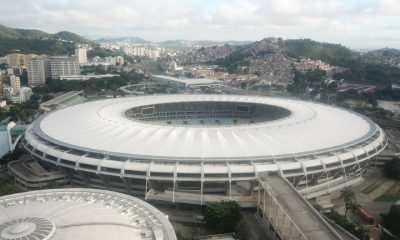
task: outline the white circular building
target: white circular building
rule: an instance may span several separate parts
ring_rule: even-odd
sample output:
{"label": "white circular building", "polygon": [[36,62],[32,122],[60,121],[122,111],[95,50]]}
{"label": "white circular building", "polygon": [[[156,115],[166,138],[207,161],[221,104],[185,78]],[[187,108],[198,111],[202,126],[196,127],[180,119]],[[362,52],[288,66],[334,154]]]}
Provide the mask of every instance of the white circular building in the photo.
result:
{"label": "white circular building", "polygon": [[28,128],[22,142],[26,149],[41,160],[55,165],[64,170],[74,184],[98,188],[103,188],[143,195],[151,199],[201,204],[206,201],[235,199],[244,202],[256,184],[257,179],[267,174],[280,174],[285,177],[304,195],[310,198],[329,193],[361,180],[363,172],[372,158],[385,148],[387,142],[382,129],[369,119],[356,113],[335,107],[311,102],[266,97],[222,95],[163,95],[157,96],[134,97],[104,100],[85,103],[62,109],[43,116]]}
{"label": "white circular building", "polygon": [[90,189],[72,188],[70,189],[56,189],[27,192],[0,197],[0,239],[10,240],[15,239],[34,239],[38,240],[57,239],[72,239],[77,240],[98,239],[115,239],[116,235],[120,239],[137,239],[176,240],[175,231],[165,215],[149,204],[134,197],[109,191]]}
{"label": "white circular building", "polygon": [[104,190],[82,189],[56,189],[27,192],[0,197],[0,239],[9,240],[33,240],[64,239],[85,240],[90,239],[99,240],[113,239],[124,240],[133,239],[176,240],[175,232],[167,217],[151,205],[134,197],[119,193]]}

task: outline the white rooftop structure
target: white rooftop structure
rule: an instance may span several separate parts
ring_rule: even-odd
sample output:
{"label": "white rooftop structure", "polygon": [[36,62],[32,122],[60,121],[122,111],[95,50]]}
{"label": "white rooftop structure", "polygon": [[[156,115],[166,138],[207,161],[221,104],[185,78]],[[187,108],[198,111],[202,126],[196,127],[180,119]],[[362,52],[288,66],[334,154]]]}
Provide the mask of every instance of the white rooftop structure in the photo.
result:
{"label": "white rooftop structure", "polygon": [[210,86],[221,85],[221,81],[220,80],[204,78],[195,78],[191,79],[187,78],[178,78],[170,76],[162,75],[151,75],[152,79],[156,81],[167,82],[165,83],[175,84],[184,87],[191,87]]}
{"label": "white rooftop structure", "polygon": [[53,189],[28,192],[0,197],[0,239],[14,240],[55,240],[62,239],[85,240],[91,239],[96,240],[107,240],[111,239],[126,240],[138,239],[155,240],[176,240],[174,229],[164,214],[146,202],[127,195],[109,191],[89,189]]}
{"label": "white rooftop structure", "polygon": [[[57,111],[46,116],[37,123],[37,127],[43,135],[51,141],[81,149],[100,152],[113,152],[125,155],[134,156],[165,158],[213,159],[218,158],[263,158],[286,155],[297,155],[338,149],[346,145],[353,144],[369,136],[377,128],[374,124],[354,113],[330,106],[307,102],[273,98],[223,95],[168,95],[158,96],[114,99],[84,103]],[[181,126],[161,124],[130,119],[125,114],[126,110],[137,107],[177,102],[191,102],[193,101],[202,102],[222,101],[231,102],[269,104],[290,110],[290,115],[282,119],[252,124],[221,126]]]}
{"label": "white rooftop structure", "polygon": [[[153,196],[159,197],[163,194],[170,194],[166,198],[175,202],[178,196],[201,204],[208,200],[203,196],[203,191],[211,193],[218,192],[224,196],[223,200],[232,200],[232,191],[223,191],[231,188],[235,181],[253,181],[263,174],[276,173],[288,178],[301,193],[313,197],[326,194],[362,180],[362,173],[368,165],[371,159],[385,148],[387,140],[382,129],[368,118],[353,112],[332,106],[310,102],[268,97],[224,95],[153,95],[152,96],[130,97],[89,102],[61,109],[42,116],[27,129],[22,143],[30,153],[40,159],[65,169],[79,185],[97,187],[101,184],[110,185],[109,181],[116,181],[113,185],[121,191],[137,194],[148,194],[165,189]],[[178,182],[187,182],[192,192],[188,192],[185,184],[174,184]],[[178,195],[174,191],[182,187],[182,193]],[[160,185],[147,183],[160,180]],[[83,178],[79,172],[86,172]],[[87,179],[99,178],[93,182]],[[310,185],[316,185],[313,190]],[[221,186],[222,182],[228,186]],[[196,195],[199,191],[201,196]]]}

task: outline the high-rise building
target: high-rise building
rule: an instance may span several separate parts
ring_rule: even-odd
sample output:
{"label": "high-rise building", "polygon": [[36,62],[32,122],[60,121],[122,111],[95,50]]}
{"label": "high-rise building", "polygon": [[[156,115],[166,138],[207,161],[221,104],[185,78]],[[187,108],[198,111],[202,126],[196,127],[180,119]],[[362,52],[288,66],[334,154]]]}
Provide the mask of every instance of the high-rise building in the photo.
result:
{"label": "high-rise building", "polygon": [[45,74],[45,65],[44,58],[42,57],[35,57],[37,58],[33,58],[27,62],[27,67],[28,81],[29,85],[41,85],[45,84],[46,75]]}
{"label": "high-rise building", "polygon": [[20,77],[18,77],[14,75],[10,75],[9,80],[10,78],[10,84],[12,88],[15,93],[19,92],[21,87],[20,84]]}
{"label": "high-rise building", "polygon": [[58,79],[61,77],[59,76],[64,76],[79,75],[80,73],[80,67],[77,58],[73,56],[50,56],[52,57],[47,57],[45,60],[45,68],[46,78]]}
{"label": "high-rise building", "polygon": [[80,47],[75,49],[75,55],[77,59],[79,64],[86,64],[87,62],[87,53],[86,48],[82,48]]}

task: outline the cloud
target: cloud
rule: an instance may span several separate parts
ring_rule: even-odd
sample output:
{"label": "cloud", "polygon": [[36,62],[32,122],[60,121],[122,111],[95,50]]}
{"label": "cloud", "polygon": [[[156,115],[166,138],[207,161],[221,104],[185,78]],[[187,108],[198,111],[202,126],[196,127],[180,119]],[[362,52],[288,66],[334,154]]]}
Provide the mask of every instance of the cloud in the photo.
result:
{"label": "cloud", "polygon": [[[388,42],[381,39],[394,39],[400,35],[400,30],[393,23],[400,22],[400,0],[394,0],[246,0],[93,0],[0,0],[0,23],[13,27],[26,28],[35,28],[52,32],[67,30],[89,37],[116,36],[138,36],[152,40],[180,39],[249,40],[257,40],[264,37],[277,36],[288,38],[311,38],[323,41],[340,43],[354,47],[377,47],[386,46]],[[400,48],[398,41],[392,41],[395,47]]]}

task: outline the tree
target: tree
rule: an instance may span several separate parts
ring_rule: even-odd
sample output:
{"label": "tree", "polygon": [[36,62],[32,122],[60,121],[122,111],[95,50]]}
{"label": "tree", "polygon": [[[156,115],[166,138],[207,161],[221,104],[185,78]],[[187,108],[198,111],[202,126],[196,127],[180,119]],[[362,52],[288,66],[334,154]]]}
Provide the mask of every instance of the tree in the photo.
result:
{"label": "tree", "polygon": [[360,204],[358,204],[354,201],[355,202],[350,202],[349,206],[348,206],[350,211],[352,214],[352,222],[354,222],[354,219],[358,209],[360,206]]}
{"label": "tree", "polygon": [[399,238],[400,234],[400,220],[399,222],[400,216],[400,205],[392,205],[388,213],[386,214],[382,214],[382,220],[383,226],[389,230],[392,233],[398,236]]}
{"label": "tree", "polygon": [[400,180],[400,159],[392,159],[392,160],[385,162],[384,168],[384,172],[385,174],[388,178],[392,178],[398,180]]}
{"label": "tree", "polygon": [[23,190],[13,183],[14,182],[12,177],[9,174],[5,173],[0,173],[0,196],[2,196],[20,192]]}
{"label": "tree", "polygon": [[348,187],[347,187],[345,188],[344,188],[340,191],[341,193],[339,198],[344,200],[345,206],[345,216],[347,216],[347,212],[351,209],[352,203],[353,205],[356,201],[356,196],[354,191]]}
{"label": "tree", "polygon": [[237,203],[233,201],[225,202],[213,203],[207,204],[204,210],[204,218],[206,227],[215,233],[225,233],[236,232],[239,224],[241,220],[241,208]]}

